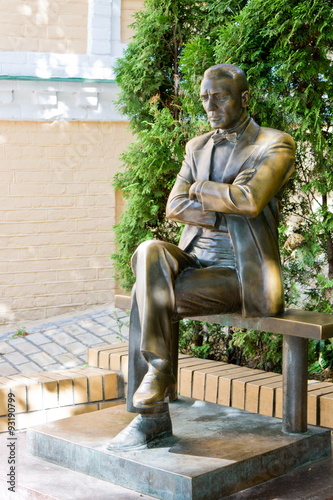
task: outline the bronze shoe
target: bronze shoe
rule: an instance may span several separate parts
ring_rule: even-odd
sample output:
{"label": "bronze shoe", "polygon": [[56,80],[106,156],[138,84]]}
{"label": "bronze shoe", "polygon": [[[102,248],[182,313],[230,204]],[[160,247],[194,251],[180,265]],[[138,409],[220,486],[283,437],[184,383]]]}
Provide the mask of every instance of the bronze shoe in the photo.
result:
{"label": "bronze shoe", "polygon": [[170,402],[176,399],[176,381],[174,375],[170,373],[165,373],[157,369],[150,365],[149,369],[133,397],[133,407],[142,408],[156,406],[163,404],[167,396]]}
{"label": "bronze shoe", "polygon": [[107,447],[107,450],[116,452],[119,451],[128,451],[148,448],[149,442],[153,447],[161,439],[172,435],[172,425],[169,411],[161,413],[143,414],[138,415],[135,419],[117,435],[111,441]]}

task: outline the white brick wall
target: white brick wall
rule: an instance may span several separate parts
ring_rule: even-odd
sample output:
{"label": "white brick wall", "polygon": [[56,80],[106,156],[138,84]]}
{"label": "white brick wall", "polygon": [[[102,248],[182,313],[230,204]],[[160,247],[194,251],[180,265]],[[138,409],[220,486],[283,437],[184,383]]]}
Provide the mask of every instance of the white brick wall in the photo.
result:
{"label": "white brick wall", "polygon": [[89,54],[85,55],[75,54],[65,54],[34,52],[0,52],[0,74],[7,76],[23,76],[45,78],[74,78],[97,79],[114,79],[114,74],[112,68],[117,58],[121,57],[123,49],[125,45],[121,43],[121,50],[119,50],[117,55],[106,54],[102,55]]}
{"label": "white brick wall", "polygon": [[70,81],[40,81],[18,80],[0,80],[0,120],[48,121],[71,120],[112,122],[125,120],[124,116],[117,111],[114,104],[117,94],[117,85],[113,82],[101,82],[89,83]]}
{"label": "white brick wall", "polygon": [[0,52],[0,75],[21,76],[36,76],[42,78],[49,78],[53,77],[64,78],[72,77],[98,79],[113,79],[113,73],[112,68],[117,58],[121,57],[126,44],[121,42],[121,0],[89,0],[89,11],[87,31],[87,37],[88,41],[87,54],[75,54],[40,52],[19,52],[15,51]]}
{"label": "white brick wall", "polygon": [[[120,25],[121,21],[121,0],[89,0],[89,22],[87,28],[88,47],[87,54],[77,54],[34,52],[0,52],[0,120],[35,120],[39,121],[70,120],[88,121],[92,120],[105,121],[117,121],[124,120],[114,107],[113,102],[116,96],[116,87],[113,82],[114,78],[113,67],[117,58],[121,57],[125,46],[121,41]],[[94,83],[65,81],[74,79],[91,79]],[[22,77],[37,78],[42,81],[21,80]],[[55,78],[65,80],[52,82],[46,81]]]}

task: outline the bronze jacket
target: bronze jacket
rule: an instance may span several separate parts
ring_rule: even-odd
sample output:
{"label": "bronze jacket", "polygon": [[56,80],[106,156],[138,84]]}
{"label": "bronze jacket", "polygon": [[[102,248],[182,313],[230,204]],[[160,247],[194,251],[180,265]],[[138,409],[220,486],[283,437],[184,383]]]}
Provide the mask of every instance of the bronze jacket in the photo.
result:
{"label": "bronze jacket", "polygon": [[247,316],[277,315],[284,311],[284,299],[277,231],[281,191],[294,170],[295,144],[290,135],[280,131],[259,126],[251,119],[238,141],[226,165],[222,165],[223,174],[221,183],[209,180],[210,167],[213,144],[211,137],[214,131],[192,139],[186,146],[186,156],[167,203],[166,213],[168,218],[185,224],[179,245],[185,252],[194,238],[202,231],[202,227],[217,228],[217,212],[224,213],[234,249],[241,290],[242,304],[242,315]]}

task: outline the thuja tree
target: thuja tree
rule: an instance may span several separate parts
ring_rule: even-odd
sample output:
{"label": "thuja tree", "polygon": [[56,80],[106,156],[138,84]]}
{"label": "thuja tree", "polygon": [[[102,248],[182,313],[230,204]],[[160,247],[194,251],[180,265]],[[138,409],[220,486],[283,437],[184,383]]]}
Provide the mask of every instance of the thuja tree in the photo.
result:
{"label": "thuja tree", "polygon": [[[325,0],[250,0],[244,8],[228,25],[221,27],[215,47],[215,60],[220,61],[239,63],[247,72],[252,90],[252,115],[261,124],[289,131],[297,143],[297,155],[296,172],[284,202],[284,224],[281,231],[281,249],[284,267],[287,300],[289,304],[326,312],[333,312],[333,214],[332,205],[333,183],[333,131],[332,127],[333,111],[333,19],[332,2]],[[311,345],[311,352],[318,351],[315,366],[322,368],[333,366],[333,343],[327,341]]]}
{"label": "thuja tree", "polygon": [[[297,170],[284,201],[284,224],[281,231],[281,247],[284,263],[286,288],[288,304],[326,311],[332,311],[332,289],[333,267],[332,238],[333,222],[331,201],[332,185],[332,55],[333,25],[331,2],[320,0],[250,0],[241,2],[216,0],[199,1],[185,0],[146,0],[145,9],[137,16],[134,26],[136,33],[117,69],[117,80],[121,89],[119,104],[128,117],[137,139],[123,156],[125,170],[116,177],[115,185],[123,191],[128,204],[116,231],[117,252],[114,256],[116,267],[123,284],[127,288],[133,283],[129,267],[130,256],[140,241],[154,237],[177,242],[179,228],[165,221],[164,212],[166,200],[182,158],[184,145],[188,139],[205,129],[200,102],[197,98],[200,78],[205,68],[215,63],[228,62],[240,65],[248,74],[252,96],[251,114],[259,124],[289,131],[297,142]],[[291,231],[298,234],[294,239],[287,238]],[[296,248],[295,241],[302,246]]]}
{"label": "thuja tree", "polygon": [[[331,312],[333,303],[332,295],[333,275],[333,223],[332,202],[333,180],[333,132],[332,128],[333,110],[333,16],[332,3],[324,0],[251,0],[232,22],[222,28],[215,49],[216,60],[238,61],[247,72],[252,89],[252,114],[261,124],[289,131],[298,145],[296,173],[285,204],[285,221],[300,237],[293,241],[303,245],[297,250],[291,239],[283,250],[286,275],[286,286],[289,302],[303,302],[307,308]],[[284,239],[289,234],[285,230]],[[302,285],[298,288],[295,281]]]}
{"label": "thuja tree", "polygon": [[[191,0],[146,0],[143,10],[137,14],[133,26],[135,35],[116,68],[116,79],[120,88],[118,103],[120,109],[129,119],[131,128],[136,139],[122,156],[124,170],[115,176],[114,187],[121,189],[126,201],[125,209],[120,222],[115,228],[117,250],[113,257],[117,274],[124,288],[129,289],[134,281],[130,267],[130,257],[140,242],[152,237],[177,243],[179,236],[179,226],[165,219],[165,205],[183,157],[185,143],[192,137],[207,130],[206,120],[202,120],[202,109],[195,87],[198,77],[213,61],[214,34],[221,23],[225,23],[230,16],[235,14],[246,1],[226,0],[195,1]],[[200,35],[201,47],[194,59],[189,51],[181,63],[186,44],[194,37]],[[184,77],[185,61],[191,61],[192,67]]]}
{"label": "thuja tree", "polygon": [[[333,106],[333,19],[332,2],[323,0],[250,0],[240,10],[229,17],[228,21],[216,28],[210,40],[195,37],[186,45],[182,59],[185,84],[193,88],[198,87],[198,76],[200,72],[197,55],[205,52],[214,63],[226,62],[240,65],[247,73],[251,90],[251,114],[259,124],[288,131],[294,137],[297,144],[296,172],[286,191],[281,229],[281,251],[283,263],[287,305],[327,312],[333,312],[332,290],[333,286],[333,223],[332,202],[333,180],[333,132],[332,128]],[[275,351],[277,347],[276,339],[266,333],[242,332],[233,336],[231,341],[240,347],[251,357],[262,340],[270,345],[267,352]],[[325,341],[311,347],[311,361],[319,363],[319,368],[333,365],[333,342]]]}

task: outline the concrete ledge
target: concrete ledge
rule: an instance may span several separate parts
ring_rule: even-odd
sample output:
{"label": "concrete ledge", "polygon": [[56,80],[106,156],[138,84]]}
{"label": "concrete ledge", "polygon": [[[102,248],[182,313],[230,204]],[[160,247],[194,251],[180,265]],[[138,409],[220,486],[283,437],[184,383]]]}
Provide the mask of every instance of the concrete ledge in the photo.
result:
{"label": "concrete ledge", "polygon": [[8,428],[8,393],[13,393],[15,401],[15,427],[17,431],[29,426],[52,421],[113,406],[124,402],[124,385],[121,376],[114,371],[88,367],[23,375],[14,375],[0,378],[0,432],[6,432]]}
{"label": "concrete ledge", "polygon": [[[231,407],[273,417],[282,418],[282,375],[220,362],[195,358],[180,354],[178,365],[178,393],[183,396]],[[308,380],[308,425],[317,425],[333,429],[333,383]],[[127,378],[128,344],[124,342],[117,344],[99,345],[88,350],[88,362],[92,366],[121,372],[126,386]]]}

